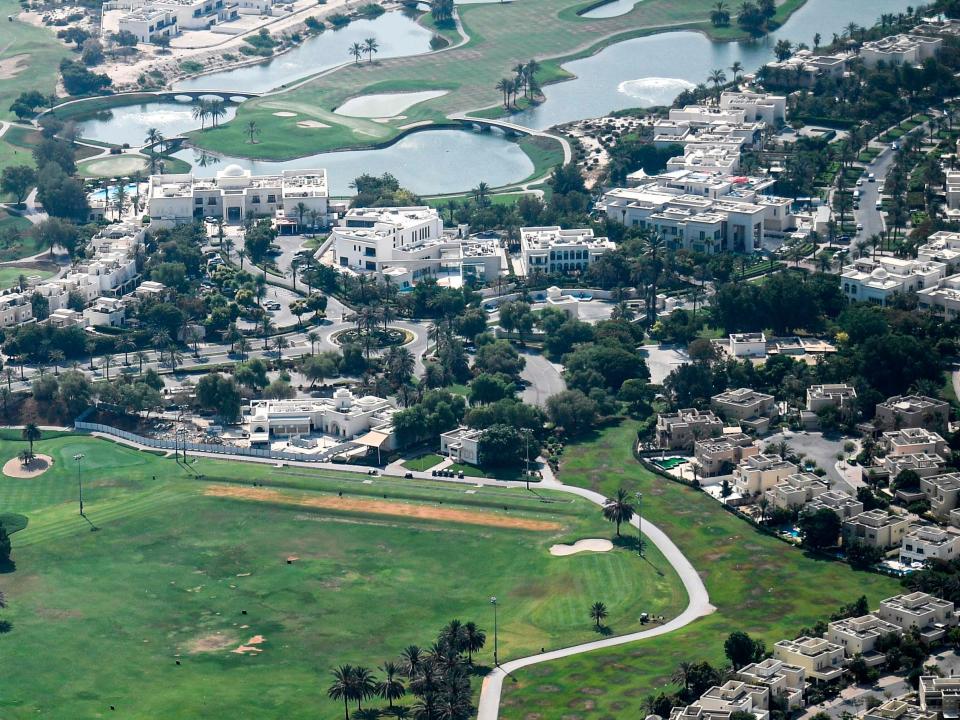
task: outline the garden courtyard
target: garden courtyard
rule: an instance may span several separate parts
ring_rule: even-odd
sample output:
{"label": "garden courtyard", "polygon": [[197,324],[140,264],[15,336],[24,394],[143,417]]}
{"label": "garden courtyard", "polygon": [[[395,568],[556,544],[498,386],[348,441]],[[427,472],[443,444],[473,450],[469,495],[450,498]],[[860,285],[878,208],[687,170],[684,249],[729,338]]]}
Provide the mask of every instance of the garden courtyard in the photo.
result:
{"label": "garden courtyard", "polygon": [[[120,715],[131,718],[257,716],[300,718],[342,718],[342,706],[326,697],[332,667],[345,663],[363,664],[373,670],[411,643],[427,646],[450,619],[473,620],[487,632],[487,646],[475,659],[480,666],[492,663],[493,617],[488,597],[498,596],[500,660],[597,638],[588,610],[598,600],[608,606],[607,626],[616,633],[638,630],[641,612],[674,616],[687,604],[680,580],[656,551],[641,562],[627,543],[607,551],[551,556],[550,547],[589,538],[612,539],[614,529],[591,503],[565,495],[498,489],[204,459],[185,465],[173,459],[85,436],[45,434],[34,450],[53,459],[49,470],[32,478],[0,477],[0,517],[8,528],[27,526],[12,535],[15,570],[0,575],[9,606],[0,616],[11,627],[1,636],[0,671],[5,679],[0,716],[68,718]],[[26,447],[15,429],[0,434],[0,458],[10,459]],[[78,453],[86,518],[79,517],[77,501]]]}

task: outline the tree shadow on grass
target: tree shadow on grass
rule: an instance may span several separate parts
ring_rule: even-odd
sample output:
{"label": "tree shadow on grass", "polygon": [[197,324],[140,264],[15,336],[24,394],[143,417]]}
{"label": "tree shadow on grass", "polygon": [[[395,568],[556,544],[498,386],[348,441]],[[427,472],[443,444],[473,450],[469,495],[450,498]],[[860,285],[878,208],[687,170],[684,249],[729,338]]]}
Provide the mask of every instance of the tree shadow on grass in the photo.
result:
{"label": "tree shadow on grass", "polygon": [[13,559],[9,559],[5,561],[0,561],[0,574],[7,574],[12,573],[16,571],[16,563]]}
{"label": "tree shadow on grass", "polygon": [[[621,536],[619,537],[613,537],[612,541],[615,547],[622,549],[628,550],[635,554],[637,553],[638,541],[638,537]],[[658,576],[663,577],[665,574],[662,569],[645,555],[642,559],[645,563],[649,565]],[[650,545],[645,539],[642,546],[646,550]]]}
{"label": "tree shadow on grass", "polygon": [[0,634],[5,634],[11,632],[13,628],[13,624],[11,622],[4,620],[0,620]]}
{"label": "tree shadow on grass", "polygon": [[594,625],[594,631],[599,635],[604,637],[608,637],[613,635],[613,629],[606,625],[602,625],[598,627]]}

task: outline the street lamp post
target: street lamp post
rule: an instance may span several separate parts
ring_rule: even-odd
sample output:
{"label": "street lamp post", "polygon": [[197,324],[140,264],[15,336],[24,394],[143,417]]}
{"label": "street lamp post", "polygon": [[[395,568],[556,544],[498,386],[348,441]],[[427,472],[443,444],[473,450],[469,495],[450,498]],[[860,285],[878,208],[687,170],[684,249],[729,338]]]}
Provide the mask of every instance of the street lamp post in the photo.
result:
{"label": "street lamp post", "polygon": [[638,556],[643,557],[642,523],[642,516],[641,512],[642,506],[642,495],[640,492],[636,492],[637,504],[638,530]]}
{"label": "street lamp post", "polygon": [[79,514],[85,518],[82,494],[81,467],[81,462],[85,454],[79,453],[73,457],[77,464],[78,491],[79,503]]}
{"label": "street lamp post", "polygon": [[495,667],[499,667],[498,656],[498,634],[497,611],[497,597],[491,596],[490,601],[494,609],[494,659]]}
{"label": "street lamp post", "polygon": [[530,475],[529,452],[529,440],[531,431],[528,427],[524,432],[525,442],[525,471],[526,489],[530,491]]}

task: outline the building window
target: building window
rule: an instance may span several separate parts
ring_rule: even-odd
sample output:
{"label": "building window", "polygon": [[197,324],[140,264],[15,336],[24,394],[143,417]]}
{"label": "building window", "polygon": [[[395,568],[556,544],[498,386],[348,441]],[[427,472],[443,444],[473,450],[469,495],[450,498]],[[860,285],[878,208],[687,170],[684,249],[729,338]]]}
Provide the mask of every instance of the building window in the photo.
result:
{"label": "building window", "polygon": [[272,204],[276,203],[276,195],[272,194],[271,194],[267,196],[267,202],[271,204]]}
{"label": "building window", "polygon": [[262,201],[261,200],[259,195],[253,195],[250,201],[254,204],[258,204]]}
{"label": "building window", "polygon": [[195,198],[195,205],[202,206],[203,202],[203,198],[197,197],[199,198]]}

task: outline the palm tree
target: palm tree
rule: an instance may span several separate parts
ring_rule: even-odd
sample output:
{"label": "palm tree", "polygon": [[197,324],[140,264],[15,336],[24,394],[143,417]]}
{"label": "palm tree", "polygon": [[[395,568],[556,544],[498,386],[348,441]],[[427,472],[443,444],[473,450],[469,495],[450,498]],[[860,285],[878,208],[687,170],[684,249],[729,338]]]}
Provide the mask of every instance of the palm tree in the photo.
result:
{"label": "palm tree", "polygon": [[248,341],[245,336],[240,336],[236,342],[236,348],[237,352],[240,357],[241,361],[245,360],[250,346]]}
{"label": "palm tree", "polygon": [[129,352],[137,350],[137,344],[129,337],[125,337],[118,343],[118,347],[124,354],[124,366],[130,366],[129,357]]}
{"label": "palm tree", "polygon": [[7,387],[8,391],[12,390],[12,379],[16,372],[10,367],[4,368],[4,375],[6,379],[7,383]]}
{"label": "palm tree", "polygon": [[243,271],[243,263],[247,256],[247,253],[245,249],[240,249],[237,253],[238,258],[240,262],[240,270]]}
{"label": "palm tree", "polygon": [[364,47],[359,42],[355,42],[348,50],[348,54],[354,57],[355,61],[355,64],[359,64],[364,52]]}
{"label": "palm tree", "polygon": [[247,123],[247,125],[244,132],[248,135],[250,145],[256,143],[255,137],[260,134],[261,131],[256,122],[252,120]]}
{"label": "palm tree", "polygon": [[504,108],[509,108],[509,93],[512,92],[512,81],[508,78],[503,78],[497,82],[495,89],[501,91],[503,94],[503,102]]}
{"label": "palm tree", "polygon": [[18,455],[21,465],[25,466],[30,464],[34,457],[33,454],[30,450],[24,449]]}
{"label": "palm tree", "polygon": [[32,423],[26,423],[21,434],[23,439],[29,442],[29,450],[32,455],[33,452],[33,445],[35,441],[39,441],[42,437],[42,433],[36,424]]}
{"label": "palm tree", "polygon": [[369,669],[361,666],[357,666],[353,670],[352,683],[353,697],[357,702],[357,709],[360,710],[362,701],[374,696],[375,692],[375,679]]}
{"label": "palm tree", "polygon": [[282,353],[283,349],[289,348],[290,344],[286,337],[280,335],[275,338],[273,342],[274,347],[277,352],[277,356],[278,360],[282,360]]}
{"label": "palm tree", "polygon": [[350,720],[348,702],[354,699],[354,686],[353,681],[355,670],[353,666],[349,665],[343,665],[332,671],[334,677],[334,681],[327,690],[328,697],[334,700],[343,700],[344,704],[345,720]]}
{"label": "palm tree", "polygon": [[740,77],[743,73],[744,69],[743,64],[738,60],[733,63],[730,68],[733,75],[733,81],[737,82]]}
{"label": "palm tree", "polygon": [[727,79],[723,69],[713,69],[708,77],[708,81],[713,83],[716,95],[719,100],[720,89]]}
{"label": "palm tree", "polygon": [[183,354],[179,349],[176,344],[172,343],[167,348],[171,368],[172,372],[176,370],[178,363],[181,363],[183,359]]}
{"label": "palm tree", "polygon": [[268,344],[270,335],[277,329],[270,319],[269,315],[264,314],[261,324],[263,341],[264,342],[263,349],[268,350],[269,346]]}
{"label": "palm tree", "polygon": [[205,120],[209,112],[209,103],[205,100],[199,99],[193,104],[192,117],[201,121],[201,130],[204,130]]}
{"label": "palm tree", "polygon": [[620,538],[620,525],[625,522],[629,523],[635,513],[634,506],[630,503],[628,494],[625,489],[621,488],[617,490],[616,497],[612,500],[608,500],[603,507],[602,512],[604,518],[611,522],[616,523],[616,534]]}
{"label": "palm tree", "polygon": [[60,363],[64,360],[65,356],[64,352],[58,349],[54,349],[49,352],[49,357],[50,361],[54,364],[55,371],[55,375],[59,376],[59,367]]}
{"label": "palm tree", "polygon": [[693,669],[693,664],[689,662],[681,662],[678,666],[670,680],[675,683],[683,686],[684,691],[688,691],[690,686],[691,676]]}
{"label": "palm tree", "polygon": [[464,626],[464,648],[468,654],[468,663],[472,663],[472,654],[482,649],[485,645],[486,637],[485,633],[477,627],[473,621],[469,621]]}
{"label": "palm tree", "polygon": [[315,354],[315,344],[319,341],[320,337],[318,333],[314,331],[309,331],[306,336],[307,340],[310,342],[311,348],[311,355]]}
{"label": "palm tree", "polygon": [[212,120],[212,126],[216,127],[219,119],[227,114],[226,107],[222,100],[212,100],[207,107]]}
{"label": "palm tree", "polygon": [[376,38],[373,37],[365,39],[363,46],[364,51],[368,54],[368,62],[372,62],[372,55],[379,52],[379,46]]}
{"label": "palm tree", "polygon": [[409,678],[416,676],[419,672],[424,662],[424,656],[422,651],[417,645],[410,645],[403,649],[400,654],[400,668],[403,674]]}
{"label": "palm tree", "polygon": [[103,358],[103,363],[105,374],[105,379],[109,381],[109,371],[112,361],[112,355],[106,354]]}
{"label": "palm tree", "polygon": [[384,674],[384,678],[376,683],[375,688],[376,695],[380,698],[388,700],[388,704],[391,709],[393,708],[393,701],[397,700],[405,695],[406,691],[405,686],[399,678],[400,670],[396,663],[387,660],[380,669]]}
{"label": "palm tree", "polygon": [[[118,219],[122,216],[127,204],[127,192],[125,184],[122,180],[114,187],[113,197],[117,210],[117,215]],[[52,243],[51,245],[51,256],[53,250]]]}
{"label": "palm tree", "polygon": [[598,630],[601,626],[601,621],[605,619],[608,615],[607,609],[604,603],[598,601],[591,606],[590,613],[591,618],[596,622],[596,627]]}
{"label": "palm tree", "polygon": [[485,182],[480,182],[477,187],[472,190],[471,192],[479,207],[486,207],[489,203],[490,186]]}

